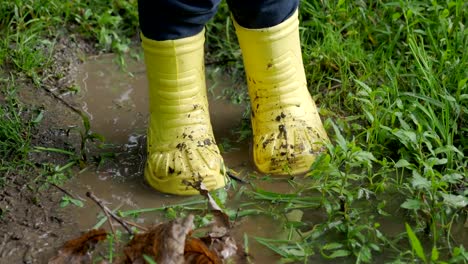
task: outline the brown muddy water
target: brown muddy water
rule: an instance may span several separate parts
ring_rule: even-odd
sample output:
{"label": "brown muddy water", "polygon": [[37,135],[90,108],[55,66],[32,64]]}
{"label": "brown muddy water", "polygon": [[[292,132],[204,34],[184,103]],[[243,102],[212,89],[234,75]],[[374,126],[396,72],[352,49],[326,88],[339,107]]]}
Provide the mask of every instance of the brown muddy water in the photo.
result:
{"label": "brown muddy water", "polygon": [[[75,209],[80,228],[84,230],[92,228],[98,221],[98,215],[102,214],[97,206],[85,198],[85,192],[90,191],[104,200],[110,209],[126,210],[161,207],[180,203],[194,198],[181,197],[163,194],[153,190],[143,182],[143,174],[146,148],[145,135],[148,113],[147,81],[144,63],[128,60],[127,72],[120,70],[112,56],[101,56],[88,59],[80,68],[77,81],[81,89],[79,99],[82,108],[90,117],[92,130],[104,136],[107,144],[112,145],[112,152],[117,155],[115,160],[109,160],[99,169],[90,168],[79,173],[66,188],[84,200],[85,207]],[[226,76],[222,76],[211,69],[207,75],[207,87],[210,92],[209,104],[212,124],[217,142],[230,142],[231,148],[222,154],[228,167],[244,175],[255,172],[250,156],[249,141],[236,142],[237,137],[232,131],[239,126],[244,109],[242,106],[233,104],[212,94],[219,94],[223,87],[228,87],[229,83]],[[242,243],[244,233],[250,237],[257,236],[271,238],[283,232],[279,223],[265,216],[250,216],[244,218],[235,225],[234,230],[236,238]],[[252,237],[249,241],[249,251],[255,263],[277,262],[280,258],[269,250],[257,243]],[[281,192],[288,192],[293,189],[285,180],[265,181],[259,180],[254,183],[266,190]],[[140,214],[136,221],[140,224],[147,225],[168,220],[161,214],[153,213]],[[229,195],[235,196],[235,191],[230,190]]]}

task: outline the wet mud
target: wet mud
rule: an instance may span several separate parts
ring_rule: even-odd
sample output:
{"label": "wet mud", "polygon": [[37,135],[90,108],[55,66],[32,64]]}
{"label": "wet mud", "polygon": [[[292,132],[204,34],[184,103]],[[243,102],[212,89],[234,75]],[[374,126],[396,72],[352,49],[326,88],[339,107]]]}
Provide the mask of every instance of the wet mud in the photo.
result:
{"label": "wet mud", "polygon": [[55,254],[56,247],[67,240],[72,238],[80,234],[74,218],[62,210],[58,205],[63,194],[53,189],[46,192],[26,190],[29,188],[41,188],[40,184],[33,184],[27,181],[23,175],[15,175],[13,180],[9,182],[8,186],[3,187],[2,193],[0,193],[0,205],[2,209],[2,216],[0,220],[0,263],[47,263],[48,258]]}
{"label": "wet mud", "polygon": [[[57,247],[67,240],[80,234],[79,229],[73,216],[58,206],[64,193],[52,186],[47,187],[45,181],[53,167],[47,169],[42,167],[48,164],[65,164],[69,158],[61,154],[46,152],[36,152],[31,150],[28,158],[34,166],[24,170],[18,168],[12,171],[0,172],[7,179],[6,184],[0,188],[0,263],[47,263],[47,259],[55,253]],[[77,54],[90,54],[94,52],[92,46],[81,39],[59,38],[55,44],[49,67],[44,70],[40,85],[43,89],[39,88],[27,79],[16,79],[18,97],[25,106],[22,113],[26,116],[36,116],[41,112],[43,116],[42,121],[30,131],[32,146],[52,147],[69,150],[73,150],[79,146],[79,134],[73,132],[81,123],[65,104],[60,103],[44,90],[48,89],[55,94],[64,95],[65,100],[72,99],[67,94],[74,81],[72,74],[80,61]]]}

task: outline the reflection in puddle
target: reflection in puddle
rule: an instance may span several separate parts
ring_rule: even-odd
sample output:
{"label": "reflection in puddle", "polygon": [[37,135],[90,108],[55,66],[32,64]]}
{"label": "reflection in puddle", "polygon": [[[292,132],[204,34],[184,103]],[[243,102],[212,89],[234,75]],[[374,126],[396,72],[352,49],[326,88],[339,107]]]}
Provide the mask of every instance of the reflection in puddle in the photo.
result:
{"label": "reflection in puddle", "polygon": [[[103,166],[97,170],[90,168],[78,175],[68,188],[83,198],[86,191],[91,191],[104,200],[109,203],[110,208],[118,208],[122,210],[160,207],[182,202],[189,198],[166,195],[153,190],[143,182],[143,174],[146,148],[145,135],[148,113],[148,107],[146,75],[143,63],[137,63],[128,59],[128,69],[131,74],[120,71],[110,55],[89,60],[81,68],[81,74],[78,78],[82,90],[80,102],[82,110],[89,114],[93,131],[104,136],[107,143],[113,146],[112,151],[117,157],[105,162]],[[226,163],[230,168],[245,174],[251,173],[253,169],[249,153],[249,146],[248,142],[236,143],[231,131],[238,125],[242,117],[243,107],[229,103],[221,99],[216,100],[210,99],[210,110],[212,123],[216,139],[218,143],[228,140],[232,146],[229,151],[223,154]],[[239,241],[243,241],[243,234],[246,233],[250,236],[272,237],[280,232],[282,227],[264,215],[241,219],[235,228]],[[80,216],[78,220],[81,229],[88,229],[96,224],[96,217],[101,211],[88,200],[85,208],[77,209]],[[259,245],[250,239],[250,251],[254,258],[256,263],[273,262],[280,260],[273,252]],[[259,181],[258,185],[272,190],[287,192],[291,188],[285,181],[269,183]],[[143,214],[137,221],[141,223],[149,224],[165,220],[156,214]],[[220,80],[216,80],[217,85],[224,84]],[[228,84],[225,80],[224,85]]]}

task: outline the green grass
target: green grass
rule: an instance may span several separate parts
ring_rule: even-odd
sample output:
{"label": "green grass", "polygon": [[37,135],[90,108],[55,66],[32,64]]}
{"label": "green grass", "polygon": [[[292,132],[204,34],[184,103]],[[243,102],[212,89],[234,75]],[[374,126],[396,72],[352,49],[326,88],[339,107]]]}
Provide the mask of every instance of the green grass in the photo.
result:
{"label": "green grass", "polygon": [[[353,256],[357,262],[370,262],[386,248],[391,260],[429,262],[421,256],[420,249],[414,254],[408,254],[408,245],[400,240],[408,235],[404,232],[398,237],[389,237],[382,232],[377,218],[403,211],[401,223],[408,222],[419,237],[431,242],[423,245],[441,256],[430,261],[467,262],[467,255],[462,246],[462,241],[456,240],[450,230],[457,225],[462,225],[467,216],[468,115],[468,28],[468,4],[464,1],[301,1],[300,14],[303,55],[310,91],[318,103],[333,143],[326,146],[328,151],[318,158],[309,177],[314,180],[308,189],[322,193],[322,207],[326,212],[328,221],[311,227],[315,230],[300,244],[282,244],[288,251],[281,251],[281,241],[260,240],[288,260],[305,261],[304,248],[316,248],[326,259]],[[222,5],[222,14],[218,14],[210,28],[215,33],[208,43],[218,59],[228,61],[237,57],[239,48],[230,41],[219,41],[219,34],[234,38],[232,25],[226,19],[227,9]],[[236,62],[232,67],[237,71],[243,66]],[[299,255],[291,255],[291,247],[295,248]],[[391,208],[396,202],[398,209]],[[287,208],[293,207],[290,200]],[[416,236],[408,234],[412,240]],[[298,206],[299,200],[292,203]]]}
{"label": "green grass", "polygon": [[6,175],[12,171],[18,170],[17,166],[25,159],[30,147],[30,124],[24,121],[21,116],[22,108],[18,104],[15,98],[14,94],[8,94],[12,91],[9,88],[6,93],[0,94],[0,98],[4,97],[4,101],[0,101],[0,121],[1,119],[0,129],[0,188],[6,183]]}
{"label": "green grass", "polygon": [[[35,120],[31,120],[34,111],[22,103],[16,94],[25,85],[41,87],[43,80],[53,78],[58,79],[62,78],[60,70],[57,76],[49,76],[47,70],[55,67],[52,57],[57,41],[61,38],[83,39],[91,43],[97,51],[108,52],[114,52],[120,55],[130,51],[131,39],[136,37],[138,22],[136,1],[76,1],[16,0],[14,1],[0,1],[0,115],[2,122],[0,122],[0,183],[5,184],[7,173],[18,173],[20,169],[43,167],[46,178],[56,178],[58,174],[62,175],[62,169],[69,167],[56,164],[34,165],[28,158],[28,152],[41,150],[31,145],[31,127],[42,120],[40,114]],[[77,159],[86,160],[84,149],[88,140],[99,139],[99,135],[88,132],[90,126],[86,126],[87,118],[83,117],[85,129],[82,135],[81,157]],[[121,65],[124,65],[123,56],[119,56]]]}

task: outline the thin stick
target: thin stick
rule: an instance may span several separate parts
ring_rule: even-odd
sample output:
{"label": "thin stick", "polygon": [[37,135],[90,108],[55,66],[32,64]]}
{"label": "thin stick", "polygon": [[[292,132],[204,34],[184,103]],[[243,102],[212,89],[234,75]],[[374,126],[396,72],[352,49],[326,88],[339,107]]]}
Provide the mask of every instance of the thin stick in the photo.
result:
{"label": "thin stick", "polygon": [[62,192],[66,195],[72,198],[72,199],[79,200],[76,197],[66,190],[59,186],[53,183],[51,183],[49,184],[56,188]]}
{"label": "thin stick", "polygon": [[89,192],[87,192],[86,195],[88,197],[94,201],[102,210],[106,212],[115,220],[125,228],[127,232],[131,235],[133,235],[133,232],[129,227],[126,222],[116,215],[108,208],[104,205],[100,199],[96,197],[93,193]]}
{"label": "thin stick", "polygon": [[147,230],[148,232],[148,228],[147,228],[136,223],[128,220],[123,219],[123,221],[132,226],[136,227],[141,230],[146,232]]}
{"label": "thin stick", "polygon": [[107,211],[108,210],[103,210],[108,222],[112,232],[115,238],[116,236],[116,232],[114,227],[113,222],[111,217]]}
{"label": "thin stick", "polygon": [[58,95],[54,92],[48,88],[44,85],[40,85],[41,88],[54,98],[70,109],[74,112],[81,116],[83,115],[83,112],[77,108],[73,106]]}
{"label": "thin stick", "polygon": [[234,173],[229,170],[227,172],[228,177],[229,177],[234,180],[244,184],[246,184],[250,183],[250,182],[239,177],[235,175],[234,174]]}
{"label": "thin stick", "polygon": [[[96,200],[98,199],[93,194],[94,198],[88,195],[89,191],[86,195],[98,204],[98,205],[103,211],[106,217],[112,232],[115,238],[116,236],[116,234],[115,229],[113,224],[112,219],[107,210],[105,209],[107,209],[100,200]],[[94,199],[95,197],[96,199]]]}

